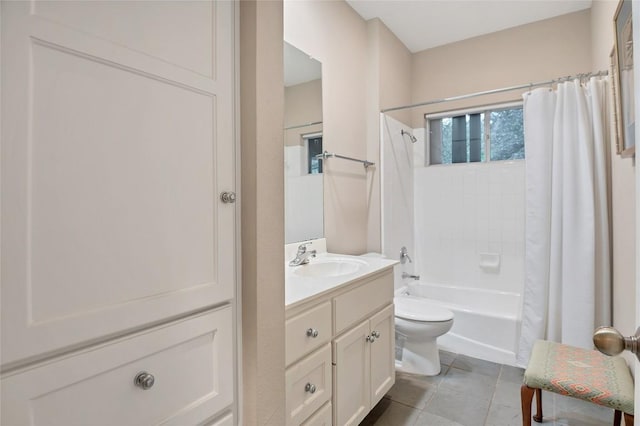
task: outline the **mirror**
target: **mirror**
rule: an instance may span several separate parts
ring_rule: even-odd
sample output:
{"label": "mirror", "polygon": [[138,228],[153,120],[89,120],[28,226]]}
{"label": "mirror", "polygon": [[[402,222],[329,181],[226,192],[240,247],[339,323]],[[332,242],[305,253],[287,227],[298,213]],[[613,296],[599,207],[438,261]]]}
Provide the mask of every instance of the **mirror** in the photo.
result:
{"label": "mirror", "polygon": [[284,117],[285,201],[285,244],[322,237],[324,233],[323,208],[323,186],[322,161],[315,156],[323,152],[322,141],[322,92],[321,63],[295,47],[285,42],[284,49],[285,113]]}

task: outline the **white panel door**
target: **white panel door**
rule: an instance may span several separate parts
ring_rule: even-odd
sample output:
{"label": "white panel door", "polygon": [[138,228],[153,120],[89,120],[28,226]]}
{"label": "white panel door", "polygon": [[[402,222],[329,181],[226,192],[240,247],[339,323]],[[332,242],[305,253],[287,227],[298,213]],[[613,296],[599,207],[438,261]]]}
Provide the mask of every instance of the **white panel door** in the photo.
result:
{"label": "white panel door", "polygon": [[1,2],[2,123],[0,151],[1,161],[1,357],[5,368],[196,310],[233,301],[235,273],[235,205],[220,202],[220,191],[234,191],[234,3],[225,1],[125,1]]}

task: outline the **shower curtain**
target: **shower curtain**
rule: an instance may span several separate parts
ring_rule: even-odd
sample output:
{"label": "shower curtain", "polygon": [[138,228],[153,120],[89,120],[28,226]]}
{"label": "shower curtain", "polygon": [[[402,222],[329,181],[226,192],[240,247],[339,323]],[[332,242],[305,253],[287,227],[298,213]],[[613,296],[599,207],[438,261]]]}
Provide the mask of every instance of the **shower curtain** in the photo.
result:
{"label": "shower curtain", "polygon": [[544,339],[592,349],[592,334],[596,326],[611,324],[611,309],[609,235],[606,176],[606,148],[607,144],[606,107],[607,79],[593,77],[584,85],[579,79],[559,84],[556,92],[548,88],[534,90],[524,95],[524,111],[526,178],[525,285],[523,296],[522,325],[517,357],[518,365],[526,367],[534,341]]}

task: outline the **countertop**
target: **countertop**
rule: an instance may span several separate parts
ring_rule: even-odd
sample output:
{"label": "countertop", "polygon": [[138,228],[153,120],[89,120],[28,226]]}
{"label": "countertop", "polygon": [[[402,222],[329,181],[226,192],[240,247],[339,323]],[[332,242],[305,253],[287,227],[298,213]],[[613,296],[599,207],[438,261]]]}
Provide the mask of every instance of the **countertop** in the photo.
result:
{"label": "countertop", "polygon": [[303,265],[292,267],[288,265],[289,260],[288,257],[285,266],[285,307],[289,308],[305,301],[311,298],[331,291],[359,279],[376,274],[399,263],[398,261],[389,259],[373,254],[369,254],[357,256],[319,252],[316,257],[311,259],[309,265],[317,263],[329,262],[344,259],[345,261],[357,264],[357,269],[353,272],[336,276],[300,276],[299,274],[305,272],[298,269],[308,267],[308,265]]}

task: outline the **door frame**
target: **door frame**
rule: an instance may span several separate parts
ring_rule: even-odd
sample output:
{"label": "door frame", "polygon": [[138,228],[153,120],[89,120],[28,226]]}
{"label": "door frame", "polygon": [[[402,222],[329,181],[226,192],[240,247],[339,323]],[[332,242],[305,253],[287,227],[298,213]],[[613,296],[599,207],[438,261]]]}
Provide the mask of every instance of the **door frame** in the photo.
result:
{"label": "door frame", "polygon": [[236,249],[235,258],[235,329],[233,335],[235,340],[234,345],[235,354],[234,355],[236,376],[234,402],[234,418],[237,424],[243,424],[243,396],[242,329],[242,250],[241,227],[242,196],[241,185],[241,150],[240,95],[240,9],[238,3],[233,2],[233,35],[234,39],[233,52],[234,67],[233,72],[233,123],[232,127],[234,142],[235,160],[235,168],[234,185],[236,194],[235,223],[235,245]]}
{"label": "door frame", "polygon": [[[636,229],[635,242],[636,251],[635,264],[635,283],[636,297],[635,310],[636,326],[640,326],[640,231],[639,225],[640,223],[640,172],[637,165],[635,167],[635,195],[636,199],[635,210],[635,225]],[[635,410],[640,409],[640,386],[637,385],[640,374],[640,362],[637,357],[634,361],[635,365],[635,379],[636,383],[635,390]],[[635,91],[635,109],[637,112],[640,105],[640,87],[638,83],[640,80],[640,66],[634,67]],[[640,7],[632,7],[632,18],[636,23],[640,22]],[[635,40],[640,40],[640,25],[634,25],[633,32],[633,36]],[[633,54],[636,58],[640,58],[640,43],[634,43],[633,50]],[[640,135],[640,117],[636,117],[635,126],[635,131],[636,135]],[[629,332],[634,332],[634,330],[629,330]]]}

